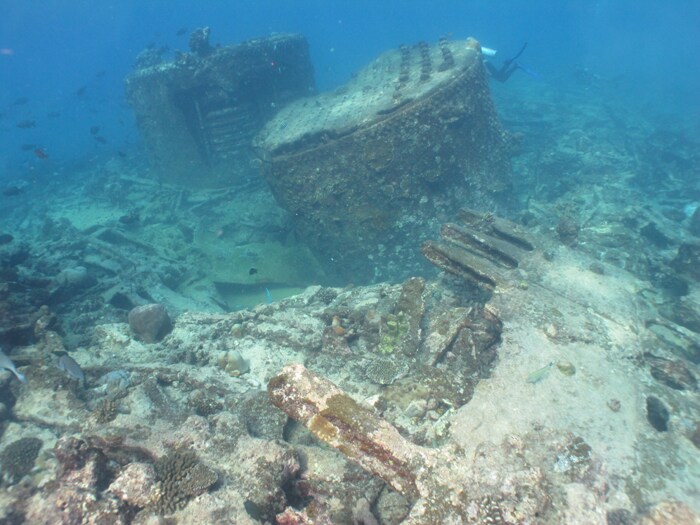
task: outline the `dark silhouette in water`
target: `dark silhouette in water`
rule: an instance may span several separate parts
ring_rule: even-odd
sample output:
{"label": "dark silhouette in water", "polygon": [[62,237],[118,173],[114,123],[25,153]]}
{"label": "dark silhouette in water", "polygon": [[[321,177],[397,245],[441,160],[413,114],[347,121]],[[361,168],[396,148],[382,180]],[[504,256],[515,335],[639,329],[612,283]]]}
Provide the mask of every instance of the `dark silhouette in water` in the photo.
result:
{"label": "dark silhouette in water", "polygon": [[511,58],[504,61],[500,68],[497,69],[494,65],[487,61],[485,63],[486,68],[494,79],[500,82],[506,82],[515,71],[519,69],[536,78],[537,74],[527,69],[514,61],[519,58],[525,50],[527,46],[527,42],[525,42],[517,54]]}

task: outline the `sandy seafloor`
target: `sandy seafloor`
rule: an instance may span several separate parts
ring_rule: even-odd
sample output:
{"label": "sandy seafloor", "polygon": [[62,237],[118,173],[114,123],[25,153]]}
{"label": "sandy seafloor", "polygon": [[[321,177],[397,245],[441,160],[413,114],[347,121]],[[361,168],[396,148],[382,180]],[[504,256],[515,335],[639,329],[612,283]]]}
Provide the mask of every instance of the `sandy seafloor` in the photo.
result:
{"label": "sandy seafloor", "polygon": [[[690,215],[699,202],[697,130],[689,120],[670,120],[643,108],[623,107],[608,95],[618,87],[581,72],[566,90],[521,79],[493,91],[505,128],[522,136],[513,171],[520,210],[510,218],[526,225],[538,248],[482,308],[464,285],[436,272],[422,281],[422,327],[412,357],[397,350],[377,357],[377,330],[383,316],[395,315],[405,283],[331,289],[312,285],[323,276],[310,254],[285,227],[285,218],[262,185],[253,184],[222,193],[187,193],[151,181],[146,166],[132,157],[99,157],[31,179],[20,196],[2,198],[0,230],[15,237],[3,250],[4,277],[3,313],[22,299],[30,303],[23,321],[34,342],[5,348],[29,380],[22,385],[7,371],[0,372],[0,452],[20,441],[15,455],[1,455],[0,523],[275,523],[296,523],[700,523],[700,400],[696,383],[700,341],[700,286],[692,275],[674,274],[688,284],[685,294],[674,293],[673,275],[657,280],[653,267],[670,268],[681,242],[698,242],[689,232]],[[402,496],[288,419],[270,403],[265,387],[289,363],[301,363],[335,383],[371,413],[396,425],[404,438],[421,446],[409,453],[430,458],[414,472],[418,494]],[[469,375],[459,376],[443,361],[427,372],[428,336],[439,332],[436,319],[472,319],[475,324],[498,317],[501,323],[500,341],[464,346],[491,356]],[[132,302],[164,304],[173,320],[173,331],[154,344],[138,341],[125,316]],[[85,388],[55,367],[56,356],[67,350],[86,373]],[[370,369],[376,357],[397,376],[390,385],[379,385]],[[580,225],[576,242],[564,243],[557,227],[564,216]],[[463,364],[471,358],[448,348],[447,357]],[[136,225],[118,220],[137,210]],[[668,173],[652,183],[646,173]],[[37,301],[50,309],[34,316]]]}

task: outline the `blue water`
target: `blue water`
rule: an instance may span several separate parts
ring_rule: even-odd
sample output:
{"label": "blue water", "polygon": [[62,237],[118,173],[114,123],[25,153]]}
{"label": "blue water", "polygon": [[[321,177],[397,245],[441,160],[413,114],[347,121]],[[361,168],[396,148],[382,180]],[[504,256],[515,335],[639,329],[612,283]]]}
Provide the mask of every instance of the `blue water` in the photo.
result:
{"label": "blue water", "polygon": [[[627,78],[625,95],[633,103],[645,102],[657,111],[681,115],[698,115],[700,84],[700,1],[680,0],[664,4],[653,1],[505,1],[300,1],[266,0],[227,2],[141,1],[125,0],[120,2],[5,0],[0,2],[0,135],[0,179],[10,180],[40,162],[31,149],[21,150],[22,144],[34,144],[46,151],[54,163],[66,163],[102,152],[137,148],[139,141],[131,113],[124,101],[123,81],[139,51],[150,44],[186,51],[189,32],[196,27],[209,25],[212,30],[212,43],[226,45],[273,32],[301,32],[309,39],[319,90],[329,89],[346,81],[352,73],[382,52],[403,43],[433,42],[446,33],[455,38],[476,37],[485,45],[501,50],[503,58],[519,49],[523,41],[530,44],[521,62],[554,85],[575,67],[585,67],[605,78]],[[108,143],[97,142],[88,130],[95,125]],[[37,127],[22,129],[15,126],[23,120],[34,120]],[[29,99],[25,104],[12,105],[22,97]],[[188,30],[182,36],[175,35],[181,27]]]}

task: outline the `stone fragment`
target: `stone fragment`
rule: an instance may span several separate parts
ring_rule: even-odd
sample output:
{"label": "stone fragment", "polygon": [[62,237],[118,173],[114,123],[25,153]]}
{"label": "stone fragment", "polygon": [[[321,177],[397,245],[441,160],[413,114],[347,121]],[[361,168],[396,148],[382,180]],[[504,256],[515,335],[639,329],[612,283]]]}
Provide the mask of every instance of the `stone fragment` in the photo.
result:
{"label": "stone fragment", "polygon": [[560,216],[556,229],[557,234],[561,242],[568,246],[572,246],[577,243],[580,227],[578,223],[573,217],[567,216]]}
{"label": "stone fragment", "polygon": [[152,465],[145,463],[134,462],[127,465],[110,485],[108,491],[113,494],[121,500],[136,507],[143,508],[147,506],[151,501],[152,493],[152,488],[155,483],[156,478],[155,471]]}
{"label": "stone fragment", "polygon": [[129,326],[138,339],[146,343],[153,343],[158,341],[168,333],[172,327],[172,323],[164,306],[160,304],[148,304],[133,308],[128,315]]}

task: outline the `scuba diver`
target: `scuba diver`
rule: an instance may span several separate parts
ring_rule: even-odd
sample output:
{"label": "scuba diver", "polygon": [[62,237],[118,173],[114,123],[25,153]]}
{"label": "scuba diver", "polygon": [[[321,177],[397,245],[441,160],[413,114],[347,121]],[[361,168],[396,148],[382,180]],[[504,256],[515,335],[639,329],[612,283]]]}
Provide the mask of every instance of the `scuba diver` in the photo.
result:
{"label": "scuba diver", "polygon": [[[527,46],[527,42],[525,42],[517,54],[511,58],[504,61],[500,68],[497,68],[487,60],[484,63],[491,76],[496,80],[500,82],[506,82],[515,71],[519,69],[536,78],[539,76],[536,73],[527,69],[514,61],[519,58],[525,50]],[[487,48],[482,48],[483,54],[487,56],[493,56],[497,53],[495,51]]]}

